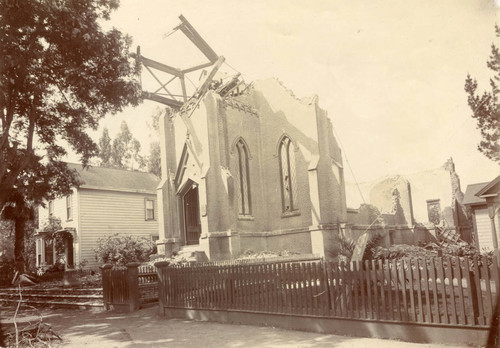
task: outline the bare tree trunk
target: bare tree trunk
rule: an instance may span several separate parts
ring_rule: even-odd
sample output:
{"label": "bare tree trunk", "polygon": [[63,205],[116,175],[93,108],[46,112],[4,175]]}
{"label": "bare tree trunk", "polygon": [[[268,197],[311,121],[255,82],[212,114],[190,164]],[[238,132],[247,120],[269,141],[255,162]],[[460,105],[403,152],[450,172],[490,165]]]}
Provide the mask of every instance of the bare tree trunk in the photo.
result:
{"label": "bare tree trunk", "polygon": [[25,253],[25,232],[26,220],[22,217],[14,219],[15,231],[15,243],[14,248],[15,260],[15,264],[16,270],[20,273],[18,274],[23,274],[25,271],[24,255]]}

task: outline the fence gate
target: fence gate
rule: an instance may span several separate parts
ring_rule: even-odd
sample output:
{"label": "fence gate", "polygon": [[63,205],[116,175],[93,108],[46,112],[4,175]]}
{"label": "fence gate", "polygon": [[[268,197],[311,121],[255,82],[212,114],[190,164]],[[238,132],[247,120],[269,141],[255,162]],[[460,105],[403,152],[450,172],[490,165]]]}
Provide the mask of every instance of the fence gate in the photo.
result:
{"label": "fence gate", "polygon": [[133,311],[139,309],[139,298],[138,269],[139,263],[130,263],[125,267],[119,268],[115,268],[111,265],[106,264],[101,267],[102,273],[103,299],[106,310],[112,307],[117,310]]}

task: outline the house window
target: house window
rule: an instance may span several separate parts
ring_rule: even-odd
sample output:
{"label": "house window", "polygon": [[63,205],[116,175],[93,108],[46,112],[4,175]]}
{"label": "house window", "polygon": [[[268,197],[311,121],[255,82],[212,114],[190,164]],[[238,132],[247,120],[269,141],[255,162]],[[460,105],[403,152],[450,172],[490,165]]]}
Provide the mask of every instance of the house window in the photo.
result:
{"label": "house window", "polygon": [[242,140],[239,140],[236,145],[237,155],[237,166],[236,166],[238,186],[238,209],[239,215],[248,216],[252,215],[251,206],[250,186],[249,165],[249,159],[248,150],[245,144]]}
{"label": "house window", "polygon": [[148,220],[153,220],[155,219],[154,208],[154,200],[150,199],[145,199],[145,219]]}
{"label": "house window", "polygon": [[297,194],[296,174],[295,163],[295,154],[294,147],[290,138],[284,136],[279,145],[280,176],[281,181],[282,203],[282,212],[287,213],[298,211]]}
{"label": "house window", "polygon": [[73,211],[72,206],[72,200],[73,196],[72,194],[68,194],[70,195],[66,196],[66,208],[67,220],[72,220],[73,218],[73,214],[72,216]]}
{"label": "house window", "polygon": [[48,211],[49,217],[52,217],[53,216],[53,212],[54,208],[53,205],[53,201],[49,201],[48,204]]}
{"label": "house window", "polygon": [[440,200],[438,199],[434,199],[432,200],[427,200],[428,221],[433,223],[438,226],[441,220],[441,215]]}

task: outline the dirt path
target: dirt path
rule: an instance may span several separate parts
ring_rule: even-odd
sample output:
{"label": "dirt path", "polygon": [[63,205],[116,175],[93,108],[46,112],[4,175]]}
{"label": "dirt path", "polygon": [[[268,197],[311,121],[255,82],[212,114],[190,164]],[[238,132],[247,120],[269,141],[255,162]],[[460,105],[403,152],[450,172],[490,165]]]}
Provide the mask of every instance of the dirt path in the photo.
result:
{"label": "dirt path", "polygon": [[[154,306],[129,314],[110,312],[96,312],[56,309],[43,309],[44,322],[51,324],[55,332],[63,336],[64,340],[58,347],[128,347],[231,347],[328,347],[345,348],[368,347],[399,348],[453,347],[437,345],[408,343],[396,341],[367,338],[355,338],[285,330],[268,327],[261,327],[178,320],[166,320],[158,316],[158,308]],[[12,324],[12,309],[2,308],[0,319],[3,327]],[[36,312],[32,311],[23,312],[22,322],[33,321],[37,320]]]}

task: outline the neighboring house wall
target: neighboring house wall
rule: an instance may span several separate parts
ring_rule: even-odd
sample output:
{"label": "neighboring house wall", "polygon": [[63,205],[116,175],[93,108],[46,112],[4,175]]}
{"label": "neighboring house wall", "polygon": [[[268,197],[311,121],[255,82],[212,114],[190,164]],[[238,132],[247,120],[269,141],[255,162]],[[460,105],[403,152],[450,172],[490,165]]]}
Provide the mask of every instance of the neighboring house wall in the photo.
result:
{"label": "neighboring house wall", "polygon": [[[96,268],[100,266],[97,262],[95,251],[98,239],[118,233],[143,237],[154,240],[158,240],[158,212],[157,197],[154,192],[159,180],[152,174],[108,168],[96,167],[90,167],[83,169],[81,165],[67,164],[78,172],[83,183],[78,189],[74,188],[69,203],[67,197],[57,198],[51,202],[47,202],[45,207],[39,207],[39,221],[40,231],[44,229],[49,217],[49,210],[52,206],[52,215],[60,219],[62,229],[72,235],[73,249],[73,265],[85,263],[87,267]],[[53,246],[48,241],[47,235],[40,232],[37,243],[37,254],[38,266],[44,266],[45,262],[51,263],[58,261],[49,257]],[[147,200],[152,202],[153,212],[147,212]],[[71,253],[66,253],[67,263],[71,264]],[[68,220],[68,202],[71,206],[71,216]]]}
{"label": "neighboring house wall", "polygon": [[156,195],[152,194],[109,191],[88,189],[79,189],[80,222],[78,230],[78,236],[80,244],[80,261],[88,261],[88,267],[98,267],[94,250],[97,244],[98,239],[107,237],[116,233],[151,238],[158,235],[158,224],[156,216],[154,220],[146,220],[145,205],[145,199],[150,199],[154,201],[155,213],[157,213]]}
{"label": "neighboring house wall", "polygon": [[[495,248],[494,241],[494,235],[495,233],[497,242],[500,242],[500,176],[490,182],[480,183],[468,185],[466,191],[464,199],[464,203],[468,208],[472,216],[474,229],[472,238],[477,246],[480,250],[492,250]],[[493,221],[494,227],[492,226]]]}
{"label": "neighboring house wall", "polygon": [[[78,231],[79,220],[78,207],[78,193],[76,189],[72,189],[71,199],[72,211],[72,216],[69,220],[67,217],[67,196],[61,197],[45,203],[45,208],[41,206],[38,209],[39,228],[43,230],[45,224],[48,223],[49,217],[49,206],[52,205],[52,216],[60,219],[62,228],[70,228]],[[79,255],[79,243],[78,238],[73,238],[73,264],[78,264],[80,260]],[[42,266],[45,252],[39,245],[37,248],[37,259],[42,262],[37,262],[37,266]],[[38,243],[44,243],[41,239]]]}
{"label": "neighboring house wall", "polygon": [[[486,206],[483,208],[474,208],[474,221],[477,233],[477,244],[480,250],[493,250],[492,233],[491,224],[490,219],[488,213],[488,209]],[[498,221],[496,221],[497,231],[499,231],[498,226]]]}

